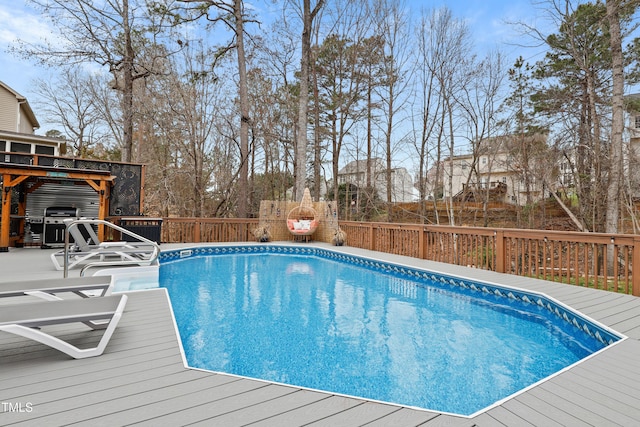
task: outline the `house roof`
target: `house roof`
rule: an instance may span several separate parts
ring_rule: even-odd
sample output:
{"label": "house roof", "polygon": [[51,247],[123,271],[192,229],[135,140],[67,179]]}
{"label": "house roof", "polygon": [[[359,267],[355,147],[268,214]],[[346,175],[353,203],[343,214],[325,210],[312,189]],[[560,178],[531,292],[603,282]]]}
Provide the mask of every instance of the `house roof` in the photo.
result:
{"label": "house roof", "polygon": [[28,134],[9,131],[0,130],[0,140],[7,139],[18,142],[34,143],[33,142],[46,145],[59,145],[65,143],[65,140],[46,136],[32,134]]}
{"label": "house roof", "polygon": [[15,96],[19,104],[21,109],[25,114],[31,123],[34,128],[39,128],[40,125],[36,118],[34,113],[29,104],[26,98],[13,89],[4,82],[0,81],[0,87],[2,87]]}
{"label": "house roof", "polygon": [[625,108],[629,111],[633,113],[639,110],[638,105],[640,105],[640,93],[635,93],[633,94],[625,95],[624,98],[625,104]]}
{"label": "house roof", "polygon": [[[338,173],[340,175],[345,174],[349,174],[365,172],[367,169],[367,160],[365,159],[363,160],[357,160],[350,162],[340,169]],[[372,158],[372,168],[376,171],[385,168],[381,158]]]}

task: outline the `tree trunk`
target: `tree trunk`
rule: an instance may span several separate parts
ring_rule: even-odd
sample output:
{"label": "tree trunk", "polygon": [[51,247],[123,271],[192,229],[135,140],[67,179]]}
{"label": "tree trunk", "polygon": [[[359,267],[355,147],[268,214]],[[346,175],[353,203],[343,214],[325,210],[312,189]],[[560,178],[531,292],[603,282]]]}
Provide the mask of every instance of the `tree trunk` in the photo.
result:
{"label": "tree trunk", "polygon": [[[613,87],[612,100],[611,164],[607,195],[607,203],[605,225],[606,233],[616,234],[618,230],[621,179],[623,167],[623,149],[622,136],[624,124],[624,107],[623,103],[624,87],[624,71],[619,13],[619,0],[606,0],[606,7],[610,30],[610,40],[612,60]],[[608,245],[607,250],[608,254],[607,259],[610,263],[608,267],[611,272],[614,260],[613,254],[614,250],[613,245]]]}
{"label": "tree trunk", "polygon": [[123,60],[124,87],[123,88],[123,144],[121,158],[122,162],[131,162],[133,158],[133,89],[134,71],[133,66],[134,54],[131,37],[131,29],[129,23],[129,7],[128,0],[123,0],[123,15],[122,13],[125,50],[125,54]]}
{"label": "tree trunk", "polygon": [[241,161],[238,184],[239,188],[238,197],[237,212],[238,218],[243,218],[247,217],[248,211],[247,207],[248,183],[248,152],[249,110],[248,92],[247,83],[246,61],[244,48],[243,9],[243,0],[234,0],[234,7],[235,23],[239,76],[239,91],[241,116],[240,125],[240,153]]}
{"label": "tree trunk", "polygon": [[611,161],[610,177],[607,194],[606,227],[606,233],[618,233],[619,210],[623,152],[622,138],[624,123],[624,108],[623,104],[624,86],[624,78],[621,35],[619,16],[619,5],[618,0],[607,0],[606,5],[610,31],[610,39],[612,59],[613,84],[612,103]]}
{"label": "tree trunk", "polygon": [[561,199],[557,194],[557,190],[548,185],[545,187],[549,188],[550,192],[554,198],[576,226],[580,232],[585,232],[585,227],[582,223],[573,213],[565,203]]}
{"label": "tree trunk", "polygon": [[310,7],[310,0],[303,0],[303,27],[301,49],[300,90],[299,99],[296,146],[295,195],[295,200],[301,200],[306,183],[307,126],[309,81],[310,45],[312,19]]}
{"label": "tree trunk", "polygon": [[313,175],[314,186],[313,187],[314,191],[313,192],[315,200],[320,200],[321,192],[321,135],[320,113],[319,102],[319,95],[317,75],[317,70],[315,66],[312,66],[313,86],[313,92],[315,108],[313,112],[314,124],[314,152]]}
{"label": "tree trunk", "polygon": [[[392,171],[392,137],[394,110],[394,88],[393,83],[389,83],[389,90],[388,111],[387,109],[388,118],[386,136],[386,179],[387,201],[388,206],[387,210],[388,214],[388,220],[392,221],[391,209],[393,200]],[[390,80],[394,80],[392,76]],[[393,74],[393,67],[391,72]]]}

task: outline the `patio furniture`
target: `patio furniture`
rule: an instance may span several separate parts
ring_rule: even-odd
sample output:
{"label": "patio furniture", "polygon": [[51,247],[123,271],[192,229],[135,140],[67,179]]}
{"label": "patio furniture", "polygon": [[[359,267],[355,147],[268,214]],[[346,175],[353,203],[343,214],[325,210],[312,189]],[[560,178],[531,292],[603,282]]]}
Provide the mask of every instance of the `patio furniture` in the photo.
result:
{"label": "patio furniture", "polygon": [[[0,330],[9,333],[33,340],[58,350],[76,359],[91,357],[101,355],[104,351],[123,313],[127,300],[127,295],[119,295],[94,298],[50,301],[30,303],[21,303],[3,306],[0,312]],[[40,329],[42,326],[62,324],[76,323],[81,322],[93,329],[106,329],[103,335],[96,347],[81,349]]]}
{"label": "patio furniture", "polygon": [[316,230],[319,224],[318,215],[313,206],[309,189],[305,188],[300,205],[290,210],[287,216],[287,227],[291,234],[295,236],[302,236],[306,242]]}
{"label": "patio furniture", "polygon": [[[101,262],[118,261],[123,261],[128,264],[147,265],[152,264],[156,250],[152,244],[141,242],[118,241],[112,242],[101,242],[90,223],[79,222],[70,220],[68,221],[76,223],[68,228],[69,234],[74,238],[74,244],[69,249],[68,253],[69,257],[68,266],[69,269],[91,262],[97,261]],[[51,259],[54,265],[57,270],[64,270],[64,261],[65,251],[61,250],[51,254]]]}
{"label": "patio furniture", "polygon": [[72,293],[84,298],[91,296],[91,294],[98,294],[95,296],[105,296],[110,295],[113,289],[112,276],[87,276],[85,277],[79,277],[59,279],[42,279],[22,281],[0,283],[0,298],[30,295],[50,300],[58,300],[55,294],[68,293]]}

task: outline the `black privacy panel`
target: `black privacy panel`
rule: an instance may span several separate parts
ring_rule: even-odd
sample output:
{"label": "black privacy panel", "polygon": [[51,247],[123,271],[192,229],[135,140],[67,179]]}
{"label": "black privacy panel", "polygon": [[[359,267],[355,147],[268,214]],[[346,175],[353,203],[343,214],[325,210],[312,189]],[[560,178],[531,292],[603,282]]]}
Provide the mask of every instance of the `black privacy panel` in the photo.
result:
{"label": "black privacy panel", "polygon": [[142,181],[142,166],[134,164],[126,164],[114,163],[92,160],[85,160],[75,159],[75,167],[79,169],[83,169],[109,171],[115,178],[111,191],[109,216],[140,216],[141,187]]}
{"label": "black privacy panel", "polygon": [[109,216],[136,216],[140,214],[140,197],[142,181],[142,166],[129,164],[111,164],[111,173],[115,178],[111,192]]}

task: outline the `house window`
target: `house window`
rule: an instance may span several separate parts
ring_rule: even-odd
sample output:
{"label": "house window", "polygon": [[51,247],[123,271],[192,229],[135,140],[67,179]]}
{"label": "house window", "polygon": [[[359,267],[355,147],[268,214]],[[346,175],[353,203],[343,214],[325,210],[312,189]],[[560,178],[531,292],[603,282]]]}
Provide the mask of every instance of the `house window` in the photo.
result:
{"label": "house window", "polygon": [[635,127],[636,129],[640,129],[640,115],[636,116],[635,117]]}
{"label": "house window", "polygon": [[30,153],[31,151],[31,145],[29,144],[15,142],[11,142],[11,152],[20,153]]}
{"label": "house window", "polygon": [[482,157],[481,160],[482,164],[487,164],[487,157]]}
{"label": "house window", "polygon": [[6,151],[6,141],[0,141],[0,151]]}
{"label": "house window", "polygon": [[52,155],[56,154],[55,153],[54,147],[48,146],[36,145],[35,152],[37,154]]}
{"label": "house window", "polygon": [[507,179],[506,177],[502,177],[502,183],[506,184],[507,183]]}

